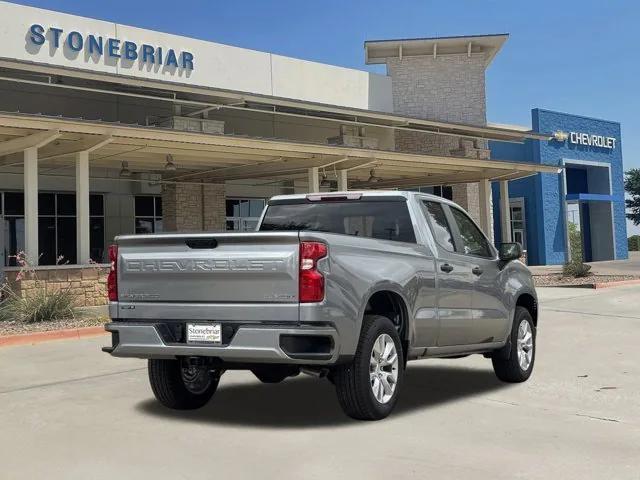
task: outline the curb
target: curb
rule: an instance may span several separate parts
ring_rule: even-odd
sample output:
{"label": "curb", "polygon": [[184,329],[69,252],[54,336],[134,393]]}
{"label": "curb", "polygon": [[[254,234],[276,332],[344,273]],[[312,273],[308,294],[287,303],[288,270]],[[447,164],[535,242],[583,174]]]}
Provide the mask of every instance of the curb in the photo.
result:
{"label": "curb", "polygon": [[619,286],[634,285],[640,285],[640,279],[635,279],[633,280],[624,280],[613,282],[598,283],[592,284],[594,289],[610,288]]}
{"label": "curb", "polygon": [[537,286],[537,288],[572,288],[595,289],[600,289],[620,287],[634,285],[640,285],[640,279],[634,279],[632,280],[623,280],[611,282],[594,283],[590,283],[577,285],[559,285],[541,286]]}
{"label": "curb", "polygon": [[0,336],[0,348],[8,346],[25,345],[29,344],[33,345],[49,341],[67,339],[78,339],[88,337],[103,335],[107,333],[102,325],[99,326],[76,328],[19,334],[14,335]]}

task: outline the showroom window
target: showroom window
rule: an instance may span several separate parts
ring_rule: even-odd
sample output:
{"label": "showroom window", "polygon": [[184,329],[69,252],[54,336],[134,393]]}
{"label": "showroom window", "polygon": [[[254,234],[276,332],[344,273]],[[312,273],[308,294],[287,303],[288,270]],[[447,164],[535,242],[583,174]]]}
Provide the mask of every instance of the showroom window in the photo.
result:
{"label": "showroom window", "polygon": [[162,196],[135,196],[135,233],[139,234],[158,233],[163,231],[162,208]]}
{"label": "showroom window", "polygon": [[[38,198],[38,239],[40,254],[39,265],[53,265],[61,263],[77,264],[76,243],[76,212],[75,193],[39,193]],[[25,249],[24,232],[24,197],[22,192],[5,192],[0,195],[0,212],[4,219],[4,236],[5,264],[9,266],[16,266],[15,254]],[[103,195],[93,193],[90,197],[90,251],[91,259],[99,263],[104,262],[104,204]]]}
{"label": "showroom window", "polygon": [[226,199],[226,231],[254,231],[264,208],[266,203],[264,199],[235,198],[237,199]]}
{"label": "showroom window", "polygon": [[0,212],[4,220],[4,240],[5,266],[16,266],[16,260],[15,256],[18,252],[23,251],[25,247],[24,232],[24,201],[22,193],[14,192],[5,192],[0,194]]}

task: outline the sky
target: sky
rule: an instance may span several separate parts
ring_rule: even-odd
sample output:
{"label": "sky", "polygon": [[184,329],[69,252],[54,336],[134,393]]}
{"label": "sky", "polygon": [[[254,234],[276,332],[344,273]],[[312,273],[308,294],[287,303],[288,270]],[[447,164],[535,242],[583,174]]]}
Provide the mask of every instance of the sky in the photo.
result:
{"label": "sky", "polygon": [[[115,0],[22,0],[16,3],[29,5],[222,43],[342,66],[384,73],[384,66],[364,66],[363,41],[377,39],[509,33],[510,38],[487,71],[487,115],[490,122],[531,125],[531,108],[538,107],[616,121],[622,123],[622,145],[625,168],[640,168],[640,82],[639,40],[640,2],[630,0],[592,1],[498,1],[360,0],[282,1],[248,0],[219,1]],[[640,233],[640,228],[635,227],[629,233]]]}

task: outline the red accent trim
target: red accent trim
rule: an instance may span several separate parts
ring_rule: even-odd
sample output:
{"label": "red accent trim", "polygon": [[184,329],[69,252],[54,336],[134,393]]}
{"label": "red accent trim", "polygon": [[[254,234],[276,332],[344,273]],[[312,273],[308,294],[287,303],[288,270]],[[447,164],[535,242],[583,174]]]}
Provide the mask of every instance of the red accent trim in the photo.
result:
{"label": "red accent trim", "polygon": [[114,244],[109,246],[108,252],[109,254],[109,259],[111,266],[107,279],[107,283],[108,301],[118,301],[117,276],[118,248],[119,247]]}

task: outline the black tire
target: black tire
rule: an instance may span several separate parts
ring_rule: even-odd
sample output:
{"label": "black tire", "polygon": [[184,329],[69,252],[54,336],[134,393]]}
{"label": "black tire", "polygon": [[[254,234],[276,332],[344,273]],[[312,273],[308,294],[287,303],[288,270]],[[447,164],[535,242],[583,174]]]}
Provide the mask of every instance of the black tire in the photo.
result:
{"label": "black tire", "polygon": [[[502,381],[510,383],[518,383],[526,381],[531,375],[534,366],[537,347],[536,344],[536,329],[530,312],[524,307],[518,306],[515,311],[513,323],[510,336],[510,340],[504,348],[494,353],[492,357],[492,362],[495,374]],[[523,321],[528,322],[532,335],[532,356],[528,368],[524,369],[521,366],[518,359],[518,331],[519,327]]]}
{"label": "black tire", "polygon": [[[349,417],[360,420],[378,420],[387,417],[395,407],[402,384],[404,369],[404,364],[402,346],[399,335],[393,323],[386,317],[374,315],[368,315],[364,317],[360,338],[353,361],[349,364],[339,366],[334,369],[331,375],[335,385],[339,402],[343,410]],[[388,334],[394,342],[398,358],[398,365],[397,369],[398,377],[396,386],[391,398],[385,403],[379,402],[374,395],[370,375],[370,359],[374,343],[381,334]]]}
{"label": "black tire", "polygon": [[182,363],[178,360],[170,360],[150,359],[148,362],[148,371],[150,384],[153,392],[157,400],[163,405],[171,409],[182,410],[189,410],[201,408],[209,401],[217,389],[219,381],[219,375],[214,372],[209,372],[210,380],[202,385],[202,388],[195,392],[187,388],[182,373]]}
{"label": "black tire", "polygon": [[267,383],[272,384],[281,382],[287,378],[299,374],[299,367],[291,367],[275,365],[271,366],[265,365],[251,370],[254,375],[263,383]]}

